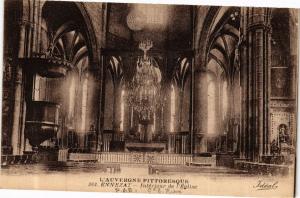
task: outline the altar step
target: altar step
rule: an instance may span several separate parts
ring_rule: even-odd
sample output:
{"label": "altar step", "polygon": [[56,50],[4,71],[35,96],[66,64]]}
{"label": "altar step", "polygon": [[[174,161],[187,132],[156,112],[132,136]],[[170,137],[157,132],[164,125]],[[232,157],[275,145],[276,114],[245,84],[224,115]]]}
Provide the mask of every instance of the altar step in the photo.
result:
{"label": "altar step", "polygon": [[141,152],[102,152],[100,153],[69,153],[68,156],[68,161],[96,161],[99,163],[108,163],[131,164],[170,164],[185,165],[188,163],[192,162],[192,155],[184,154],[169,154],[163,153]]}
{"label": "altar step", "polygon": [[291,171],[293,168],[293,166],[286,165],[272,164],[258,162],[254,162],[243,160],[235,160],[234,163],[234,168],[240,170],[244,170],[250,173],[262,175],[288,175]]}
{"label": "altar step", "polygon": [[216,160],[215,156],[194,156],[187,154],[173,154],[163,153],[141,152],[103,152],[99,153],[69,153],[67,161],[96,161],[100,163],[108,163],[131,164],[159,164],[174,165],[197,166],[212,166],[212,167],[216,166]]}
{"label": "altar step", "polygon": [[216,156],[214,155],[211,155],[207,156],[194,156],[192,160],[193,161],[186,165],[193,166],[204,167],[206,166],[211,167],[215,167],[216,165]]}
{"label": "altar step", "polygon": [[248,171],[242,170],[231,169],[226,167],[221,167],[201,166],[173,166],[169,165],[165,166],[159,165],[149,165],[148,173],[151,174],[170,173],[184,172],[185,173],[205,174],[224,174],[222,175],[231,174],[238,174],[236,175],[244,174],[248,174]]}
{"label": "altar step", "polygon": [[69,161],[67,162],[49,162],[45,163],[25,164],[13,164],[1,167],[4,172],[8,173],[15,174],[15,170],[21,169],[22,170],[31,174],[50,173],[60,172],[77,173],[82,172],[89,173],[87,172],[96,173],[94,172],[101,173],[117,173],[121,172],[121,168],[120,164],[103,164],[92,162],[75,162]]}
{"label": "altar step", "polygon": [[102,164],[90,161],[81,162],[77,162],[70,161],[66,162],[57,164],[49,164],[47,165],[49,170],[57,170],[57,169],[69,171],[74,171],[78,170],[86,172],[94,172],[96,169],[97,171],[98,172],[102,172],[107,173],[105,172],[112,173],[117,173],[121,171],[120,164],[108,163]]}
{"label": "altar step", "polygon": [[210,163],[204,163],[192,162],[187,164],[189,166],[206,167],[209,167],[214,166]]}

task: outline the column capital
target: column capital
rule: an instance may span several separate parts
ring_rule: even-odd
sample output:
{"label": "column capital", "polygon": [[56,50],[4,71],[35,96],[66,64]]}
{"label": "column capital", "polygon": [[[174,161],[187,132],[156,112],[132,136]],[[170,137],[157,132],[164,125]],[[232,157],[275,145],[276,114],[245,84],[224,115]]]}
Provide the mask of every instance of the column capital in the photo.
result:
{"label": "column capital", "polygon": [[272,9],[270,8],[247,8],[247,10],[244,14],[244,16],[246,19],[246,28],[247,32],[252,31],[258,29],[263,29],[267,31],[270,31],[271,29],[271,23],[270,25],[271,17],[271,13]]}
{"label": "column capital", "polygon": [[271,25],[265,22],[261,22],[263,23],[253,23],[248,25],[247,28],[247,32],[253,31],[259,29],[265,30],[266,32],[270,32],[271,34]]}

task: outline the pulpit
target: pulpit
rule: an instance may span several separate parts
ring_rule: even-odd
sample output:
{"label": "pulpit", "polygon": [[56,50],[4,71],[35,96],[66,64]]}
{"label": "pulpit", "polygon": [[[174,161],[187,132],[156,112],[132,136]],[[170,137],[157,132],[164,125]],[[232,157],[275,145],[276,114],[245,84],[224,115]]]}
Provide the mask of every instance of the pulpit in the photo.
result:
{"label": "pulpit", "polygon": [[43,101],[31,101],[31,102],[27,104],[27,114],[26,119],[25,130],[26,138],[28,138],[30,145],[35,149],[43,142],[55,136],[58,131],[59,127],[59,122],[58,124],[59,116],[59,110],[60,106],[56,103],[49,102]]}

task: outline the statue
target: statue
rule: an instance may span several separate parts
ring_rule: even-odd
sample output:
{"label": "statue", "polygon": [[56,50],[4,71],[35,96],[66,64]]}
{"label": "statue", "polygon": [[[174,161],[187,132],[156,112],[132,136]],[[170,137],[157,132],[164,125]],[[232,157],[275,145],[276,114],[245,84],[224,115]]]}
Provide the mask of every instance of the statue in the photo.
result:
{"label": "statue", "polygon": [[290,144],[290,139],[287,127],[288,126],[284,124],[280,124],[278,128],[279,132],[279,143],[281,144],[283,143]]}
{"label": "statue", "polygon": [[288,126],[285,124],[280,124],[278,128],[278,138],[280,149],[280,154],[284,156],[285,157],[285,161],[290,161],[290,156],[292,149],[290,137],[288,129]]}
{"label": "statue", "polygon": [[280,153],[280,149],[276,140],[274,139],[271,144],[271,155],[275,156],[273,155],[279,155]]}

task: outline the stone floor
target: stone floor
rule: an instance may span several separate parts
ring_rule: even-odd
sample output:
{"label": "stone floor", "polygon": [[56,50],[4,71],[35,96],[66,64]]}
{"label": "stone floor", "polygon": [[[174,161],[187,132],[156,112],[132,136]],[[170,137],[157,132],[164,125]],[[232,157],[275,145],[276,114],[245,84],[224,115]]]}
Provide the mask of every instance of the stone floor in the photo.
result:
{"label": "stone floor", "polygon": [[[72,162],[62,163],[54,162],[56,163],[40,164],[27,164],[25,165],[19,164],[2,167],[1,174],[9,175],[13,175],[42,174],[58,174],[62,173],[67,174],[76,174],[83,173],[81,174],[100,173],[109,173],[118,175],[122,175],[122,173],[128,173],[132,172],[136,175],[149,175],[149,165],[145,164],[107,164],[103,164],[92,162]],[[178,175],[178,174],[210,176],[214,177],[218,176],[222,177],[223,176],[247,176],[251,177],[252,175],[244,171],[241,171],[224,167],[195,167],[187,166],[165,165],[151,165],[151,167],[154,167],[159,170],[151,174],[162,175]]]}
{"label": "stone floor", "polygon": [[[194,194],[217,195],[227,195],[231,194],[238,195],[256,196],[277,195],[286,195],[287,192],[292,192],[293,184],[293,177],[278,177],[245,173],[238,170],[222,167],[200,167],[178,166],[150,165],[165,167],[165,170],[149,174],[149,166],[146,164],[103,164],[92,162],[67,162],[67,163],[38,164],[16,165],[7,166],[2,168],[0,174],[0,187],[2,177],[2,185],[8,188],[37,189],[55,190],[90,191],[123,192],[177,194]],[[112,179],[126,179],[139,178],[141,182],[133,183],[130,187],[124,188],[116,188],[116,182],[100,182],[105,179]],[[175,187],[156,187],[163,185],[160,180],[178,180],[187,181],[187,183],[175,184]],[[267,182],[267,184],[276,184],[276,189],[265,191],[256,189],[261,182]],[[153,183],[152,181],[158,181]]]}

